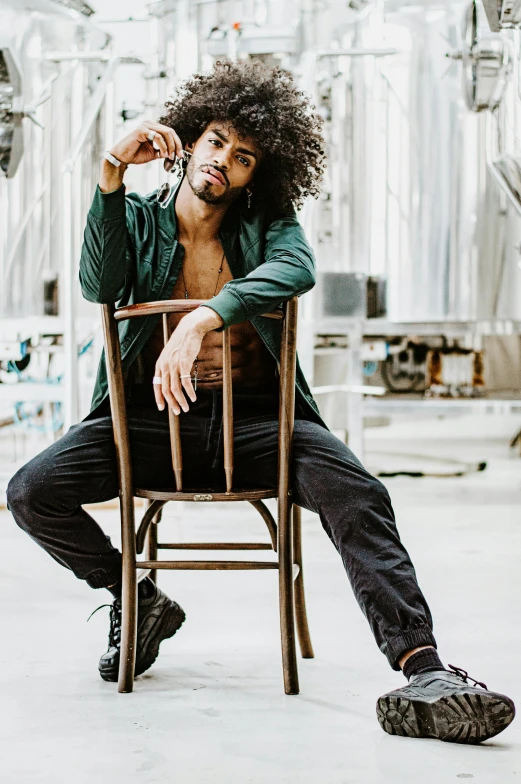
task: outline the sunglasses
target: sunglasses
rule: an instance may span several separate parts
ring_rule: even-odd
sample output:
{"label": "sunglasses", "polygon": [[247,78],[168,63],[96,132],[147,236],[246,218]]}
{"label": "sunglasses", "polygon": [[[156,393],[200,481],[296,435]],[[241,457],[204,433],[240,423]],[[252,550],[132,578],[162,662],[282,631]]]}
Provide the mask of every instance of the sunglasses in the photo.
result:
{"label": "sunglasses", "polygon": [[186,150],[183,150],[183,157],[172,160],[167,158],[164,162],[164,169],[167,173],[168,177],[167,181],[159,188],[155,199],[161,208],[166,209],[169,205],[175,192],[177,185],[184,175],[186,169],[187,161],[186,156],[194,156]]}

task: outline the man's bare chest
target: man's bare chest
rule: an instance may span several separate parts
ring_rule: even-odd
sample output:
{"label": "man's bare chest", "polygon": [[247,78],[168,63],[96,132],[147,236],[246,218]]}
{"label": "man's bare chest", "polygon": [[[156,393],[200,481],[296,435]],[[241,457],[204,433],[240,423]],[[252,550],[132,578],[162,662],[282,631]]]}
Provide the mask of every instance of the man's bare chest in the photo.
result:
{"label": "man's bare chest", "polygon": [[219,241],[213,241],[208,243],[190,244],[181,245],[182,263],[181,269],[172,293],[172,298],[203,299],[210,299],[218,293],[227,282],[233,278],[224,249]]}
{"label": "man's bare chest", "polygon": [[[221,244],[217,242],[208,245],[191,246],[183,244],[179,249],[182,255],[182,265],[176,282],[170,295],[172,299],[190,299],[211,300],[233,276]],[[265,385],[267,379],[273,379],[273,361],[250,321],[232,326],[231,331],[233,381],[246,386]],[[222,335],[217,332],[210,332],[205,336],[198,356],[197,367],[198,380],[201,386],[213,387],[222,384]],[[162,325],[158,324],[154,334],[144,351],[150,365],[155,362],[162,349],[163,341]],[[170,331],[174,331],[184,314],[172,314],[169,318]]]}

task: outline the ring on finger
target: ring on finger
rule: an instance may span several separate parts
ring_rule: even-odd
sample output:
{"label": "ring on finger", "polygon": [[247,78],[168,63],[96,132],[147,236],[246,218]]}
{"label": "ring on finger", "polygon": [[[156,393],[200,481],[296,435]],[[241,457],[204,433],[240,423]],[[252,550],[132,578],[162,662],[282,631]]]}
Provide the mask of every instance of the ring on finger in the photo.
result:
{"label": "ring on finger", "polygon": [[150,142],[154,142],[153,141],[157,134],[158,133],[150,129],[150,133],[149,131],[147,138]]}
{"label": "ring on finger", "polygon": [[154,376],[152,380],[152,384],[155,385],[162,385],[162,378],[159,376]]}
{"label": "ring on finger", "polygon": [[192,374],[186,374],[184,375],[180,375],[180,379],[186,378],[190,378],[190,375]]}

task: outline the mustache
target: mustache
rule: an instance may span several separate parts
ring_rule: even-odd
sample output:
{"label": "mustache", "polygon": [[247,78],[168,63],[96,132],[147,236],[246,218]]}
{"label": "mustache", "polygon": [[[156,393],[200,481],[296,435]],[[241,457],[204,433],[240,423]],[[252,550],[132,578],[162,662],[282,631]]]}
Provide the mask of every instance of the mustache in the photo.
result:
{"label": "mustache", "polygon": [[206,163],[199,167],[199,171],[207,172],[213,169],[221,174],[227,186],[229,186],[229,181],[227,176],[225,172],[220,167],[213,164]]}

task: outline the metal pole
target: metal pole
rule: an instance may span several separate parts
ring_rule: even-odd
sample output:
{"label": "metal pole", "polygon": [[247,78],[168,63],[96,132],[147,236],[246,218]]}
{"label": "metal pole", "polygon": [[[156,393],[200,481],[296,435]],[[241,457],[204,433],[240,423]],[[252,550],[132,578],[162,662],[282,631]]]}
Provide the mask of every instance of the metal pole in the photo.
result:
{"label": "metal pole", "polygon": [[60,291],[61,306],[60,311],[63,321],[64,377],[64,432],[77,421],[79,413],[78,398],[78,367],[76,325],[76,314],[74,305],[76,290],[76,282],[73,272],[74,265],[73,261],[73,175],[74,169],[63,172],[62,177],[62,271]]}
{"label": "metal pole", "polygon": [[353,326],[348,334],[347,363],[347,379],[350,390],[346,395],[347,410],[346,415],[346,422],[349,447],[362,462],[363,460],[364,445],[363,432],[363,395],[358,391],[353,391],[363,386],[362,360],[361,355],[363,327],[363,323],[360,319]]}

